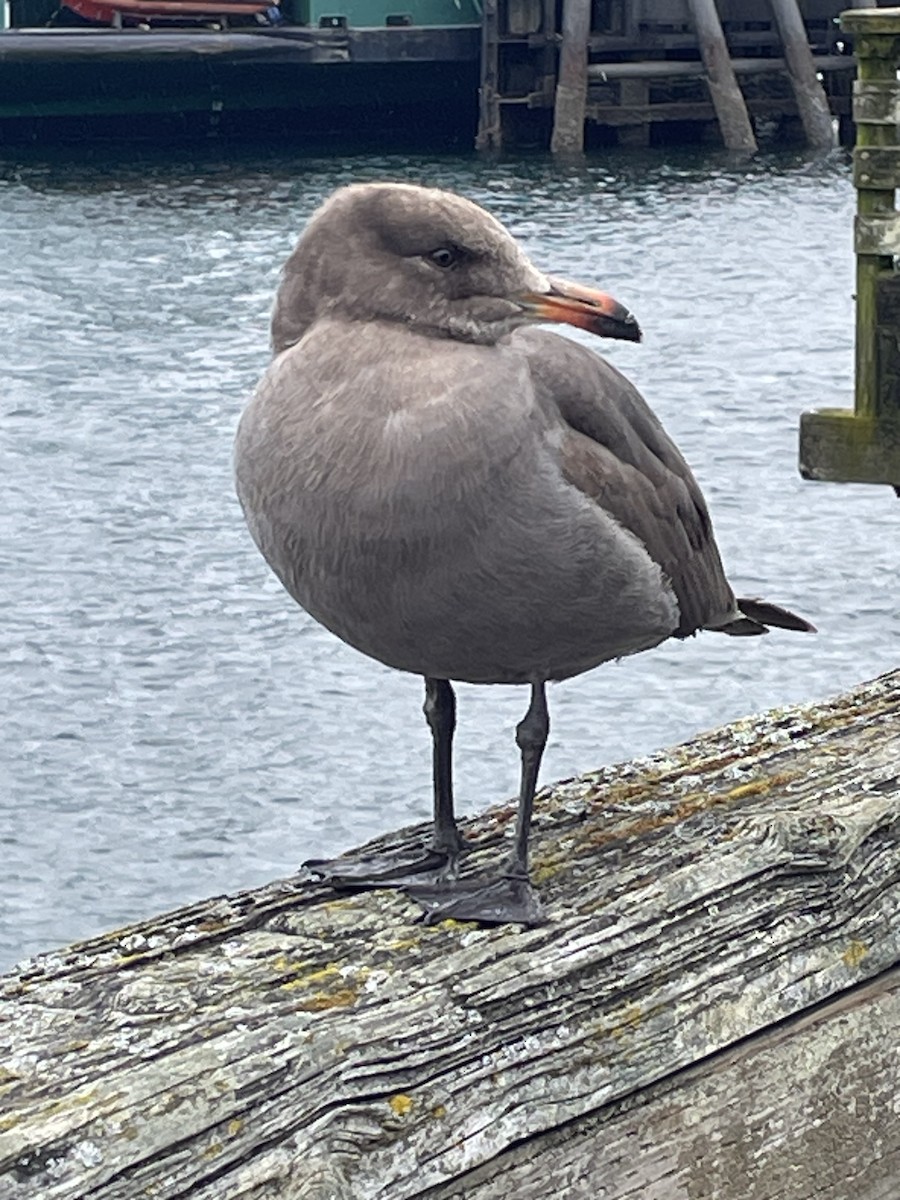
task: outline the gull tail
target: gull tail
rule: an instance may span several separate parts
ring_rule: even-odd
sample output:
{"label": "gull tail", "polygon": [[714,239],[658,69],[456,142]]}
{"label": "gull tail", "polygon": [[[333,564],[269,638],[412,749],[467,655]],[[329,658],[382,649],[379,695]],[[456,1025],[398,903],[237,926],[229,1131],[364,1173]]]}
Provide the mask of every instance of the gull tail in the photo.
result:
{"label": "gull tail", "polygon": [[759,599],[747,598],[738,598],[736,603],[740,616],[720,627],[720,631],[732,636],[753,636],[768,633],[768,626],[800,632],[816,632],[816,627],[803,618],[782,607]]}

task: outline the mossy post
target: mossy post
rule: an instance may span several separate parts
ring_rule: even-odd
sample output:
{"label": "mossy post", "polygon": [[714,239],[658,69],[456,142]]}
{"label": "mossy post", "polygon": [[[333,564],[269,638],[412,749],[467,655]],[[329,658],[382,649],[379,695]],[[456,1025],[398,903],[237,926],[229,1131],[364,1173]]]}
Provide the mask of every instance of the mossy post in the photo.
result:
{"label": "mossy post", "polygon": [[900,275],[895,267],[895,256],[900,254],[900,220],[895,201],[895,190],[900,184],[900,147],[896,131],[900,115],[900,85],[896,76],[900,60],[900,8],[850,10],[841,14],[842,29],[854,38],[858,72],[854,88],[854,117],[857,127],[853,174],[858,196],[855,236],[857,263],[855,409],[824,409],[802,414],[800,428],[800,472],[805,478],[830,481],[883,483],[900,487]]}

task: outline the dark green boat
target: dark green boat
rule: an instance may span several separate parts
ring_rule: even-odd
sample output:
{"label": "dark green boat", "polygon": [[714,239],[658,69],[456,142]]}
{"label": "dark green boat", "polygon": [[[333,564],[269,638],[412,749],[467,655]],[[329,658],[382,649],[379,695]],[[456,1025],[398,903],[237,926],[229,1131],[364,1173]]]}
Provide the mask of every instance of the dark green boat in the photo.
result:
{"label": "dark green boat", "polygon": [[0,141],[93,139],[104,134],[158,140],[212,134],[280,137],[321,146],[340,138],[366,143],[450,142],[471,147],[476,127],[481,8],[478,0],[283,0],[281,6],[244,0],[65,0],[10,0],[10,28],[0,32]]}

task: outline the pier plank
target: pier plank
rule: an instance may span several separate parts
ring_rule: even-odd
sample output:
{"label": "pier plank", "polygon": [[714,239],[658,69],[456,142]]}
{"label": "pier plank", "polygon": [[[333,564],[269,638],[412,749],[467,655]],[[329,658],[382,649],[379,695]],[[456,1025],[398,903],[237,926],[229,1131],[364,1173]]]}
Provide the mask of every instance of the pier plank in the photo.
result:
{"label": "pier plank", "polygon": [[[280,1199],[528,1197],[525,1178],[559,1168],[569,1196],[697,1200],[837,1200],[842,1169],[860,1200],[884,1200],[887,1178],[896,1178],[900,1084],[895,1037],[900,922],[900,670],[833,700],[749,717],[684,745],[543,790],[537,804],[533,868],[551,919],[531,931],[447,922],[430,929],[401,892],[341,895],[298,878],[200,904],[34,960],[0,981],[0,1193],[5,1200]],[[473,871],[497,859],[515,818],[507,804],[467,823]],[[418,844],[428,834],[422,826],[380,838],[379,844]],[[812,1191],[809,1156],[815,1150],[820,1190]]]}
{"label": "pier plank", "polygon": [[900,1166],[900,1135],[894,1122],[881,1120],[896,1103],[900,1059],[895,1034],[900,1025],[900,967],[870,983],[857,987],[837,999],[761,1034],[573,1124],[550,1138],[540,1156],[540,1172],[535,1171],[535,1146],[531,1143],[511,1149],[487,1169],[470,1173],[463,1182],[432,1192],[433,1200],[545,1200],[547,1179],[552,1178],[558,1195],[582,1200],[679,1200],[705,1196],[721,1200],[782,1200],[786,1197],[813,1197],[817,1200],[847,1200],[850,1193],[858,1200],[896,1200]]}

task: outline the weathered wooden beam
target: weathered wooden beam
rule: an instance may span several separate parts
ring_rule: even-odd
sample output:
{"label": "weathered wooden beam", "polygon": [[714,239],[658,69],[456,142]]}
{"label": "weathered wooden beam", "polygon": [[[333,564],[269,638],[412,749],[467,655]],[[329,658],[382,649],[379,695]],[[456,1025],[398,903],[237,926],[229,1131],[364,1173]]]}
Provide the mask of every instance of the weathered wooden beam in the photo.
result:
{"label": "weathered wooden beam", "polygon": [[588,40],[590,32],[591,5],[585,0],[564,0],[562,30],[551,142],[551,152],[560,155],[582,153],[584,142],[585,107],[587,92]]}
{"label": "weathered wooden beam", "polygon": [[[708,122],[716,118],[710,100],[662,102],[658,101],[646,106],[631,105],[627,106],[589,101],[586,110],[587,119],[602,125],[619,128],[640,125],[644,123],[687,122]],[[755,117],[778,117],[796,115],[795,104],[790,100],[762,96],[748,98],[748,108]]]}
{"label": "weathered wooden beam", "polygon": [[900,1064],[895,1046],[900,1025],[900,967],[848,991],[836,999],[751,1038],[699,1065],[680,1071],[634,1097],[604,1107],[603,1113],[571,1123],[541,1156],[537,1172],[531,1145],[511,1149],[488,1167],[467,1175],[464,1188],[453,1186],[431,1194],[438,1200],[495,1200],[496,1196],[522,1200],[548,1200],[547,1180],[566,1181],[566,1200],[682,1200],[748,1200],[752,1198],[847,1200],[851,1194],[866,1200],[894,1200],[900,1173],[900,1139],[878,1126],[877,1114],[887,1114],[897,1101]]}
{"label": "weathered wooden beam", "polygon": [[[702,78],[706,72],[705,66],[699,62],[672,60],[639,60],[640,61],[591,63],[588,68],[589,83],[618,79],[634,78],[638,79],[688,77]],[[731,67],[735,74],[777,73],[787,70],[787,63],[783,57],[770,58],[735,58],[731,60]],[[855,71],[855,60],[847,56],[821,55],[813,57],[816,70],[824,72],[833,71]]]}
{"label": "weathered wooden beam", "polygon": [[[551,1194],[617,1200],[683,1195],[696,1200],[840,1200],[891,1196],[899,1154],[896,966],[900,958],[900,675],[898,670],[833,701],[781,709],[743,720],[677,748],[543,790],[536,807],[534,866],[550,922],[529,931],[447,922],[429,929],[399,891],[344,895],[296,879],[200,904],[34,960],[0,982],[0,1193],[4,1200],[450,1200],[526,1200]],[[499,861],[515,820],[511,804],[468,823],[471,871]],[[420,828],[381,839],[379,845],[418,845],[427,834]]]}
{"label": "weathered wooden beam", "polygon": [[755,153],[758,148],[749,115],[735,75],[714,0],[686,0],[694,24],[711,96],[716,112],[725,146],[729,149],[746,153]]}
{"label": "weathered wooden beam", "polygon": [[835,145],[835,134],[827,96],[817,74],[802,15],[796,0],[769,0],[784,50],[789,75],[807,142],[814,148],[824,149]]}

